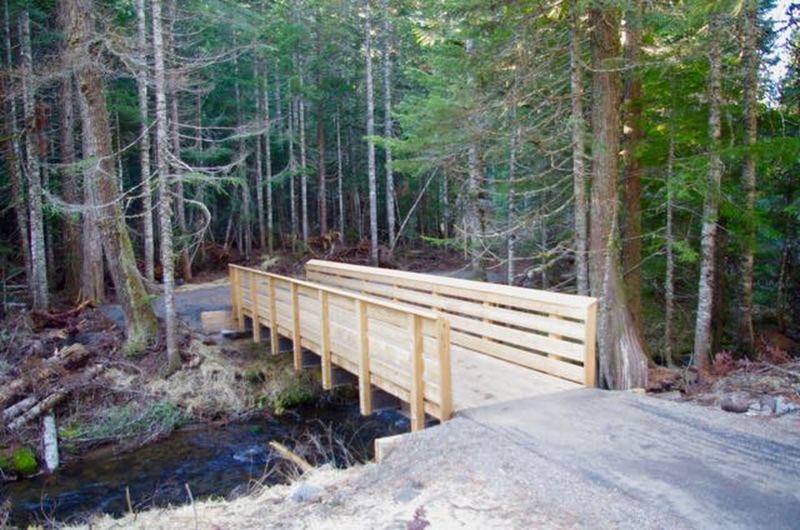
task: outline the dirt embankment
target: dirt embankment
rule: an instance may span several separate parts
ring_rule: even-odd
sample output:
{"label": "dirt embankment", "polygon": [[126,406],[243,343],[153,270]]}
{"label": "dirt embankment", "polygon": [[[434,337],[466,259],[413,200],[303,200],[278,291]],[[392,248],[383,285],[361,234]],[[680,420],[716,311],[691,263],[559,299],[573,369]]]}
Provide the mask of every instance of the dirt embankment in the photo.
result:
{"label": "dirt embankment", "polygon": [[[118,309],[111,305],[98,308],[84,307],[50,320],[35,319],[26,314],[7,317],[0,335],[0,402],[0,479],[9,479],[37,472],[36,460],[41,463],[41,423],[38,416],[26,412],[43,403],[56,414],[62,462],[78,459],[87,452],[100,447],[127,450],[163,437],[176,428],[189,422],[228,421],[252,414],[269,414],[315,398],[319,387],[310,372],[297,375],[285,356],[271,357],[265,345],[254,345],[248,340],[228,341],[216,336],[206,336],[200,330],[200,312],[228,307],[228,285],[219,281],[209,285],[192,285],[181,288],[176,297],[178,311],[183,323],[180,340],[183,368],[165,380],[162,376],[165,356],[159,346],[139,357],[132,358],[122,353],[124,319]],[[24,471],[12,465],[17,453],[27,455]],[[11,417],[7,412],[23,411]],[[32,465],[29,456],[36,456]]]}

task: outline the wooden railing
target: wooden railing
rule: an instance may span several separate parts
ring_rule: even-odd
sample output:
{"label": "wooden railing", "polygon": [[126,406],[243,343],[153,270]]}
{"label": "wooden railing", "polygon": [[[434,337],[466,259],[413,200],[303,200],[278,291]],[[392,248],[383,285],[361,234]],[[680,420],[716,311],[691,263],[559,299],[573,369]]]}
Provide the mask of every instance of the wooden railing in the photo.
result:
{"label": "wooden railing", "polygon": [[449,419],[453,413],[450,353],[449,324],[433,311],[315,283],[230,264],[231,300],[234,317],[243,331],[246,317],[253,321],[253,340],[261,341],[261,324],[270,329],[272,354],[278,354],[279,334],[293,340],[294,367],[299,370],[302,366],[302,347],[320,355],[323,387],[329,389],[332,385],[332,368],[336,365],[358,376],[360,408],[363,415],[372,413],[371,384],[409,403],[412,430],[424,428],[425,413],[443,421]]}
{"label": "wooden railing", "polygon": [[449,321],[451,329],[450,341],[453,345],[482,354],[491,356],[590,387],[595,386],[596,376],[595,344],[597,302],[594,298],[423,274],[315,260],[306,263],[306,277],[312,281],[427,309],[432,309]]}

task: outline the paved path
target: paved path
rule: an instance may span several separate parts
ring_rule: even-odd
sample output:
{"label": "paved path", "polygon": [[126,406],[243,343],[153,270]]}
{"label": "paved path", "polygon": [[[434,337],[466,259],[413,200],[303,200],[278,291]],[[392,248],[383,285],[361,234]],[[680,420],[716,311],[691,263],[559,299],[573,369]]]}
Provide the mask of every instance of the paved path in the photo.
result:
{"label": "paved path", "polygon": [[519,479],[550,509],[572,517],[578,526],[732,528],[800,528],[800,416],[771,420],[741,416],[685,403],[675,403],[635,394],[585,389],[525,399],[464,412],[464,429],[482,431],[482,458],[498,457],[498,461],[509,460],[503,453],[515,455]]}
{"label": "paved path", "polygon": [[[180,318],[191,327],[199,330],[201,326],[200,315],[203,311],[230,310],[230,289],[227,283],[206,285],[190,285],[178,289],[175,294],[176,311]],[[115,304],[109,304],[100,307],[104,314],[122,327],[124,324],[124,316],[119,305]],[[163,301],[160,296],[154,304],[157,315],[161,318],[164,313]]]}

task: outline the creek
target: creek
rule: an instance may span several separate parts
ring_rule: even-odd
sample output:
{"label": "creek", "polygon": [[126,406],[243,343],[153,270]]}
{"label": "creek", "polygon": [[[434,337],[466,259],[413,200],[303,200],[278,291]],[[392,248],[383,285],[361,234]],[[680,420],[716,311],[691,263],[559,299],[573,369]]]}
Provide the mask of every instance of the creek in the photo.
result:
{"label": "creek", "polygon": [[55,473],[0,485],[0,503],[7,497],[11,502],[11,524],[22,527],[36,523],[48,525],[57,522],[81,522],[98,513],[121,515],[129,511],[128,494],[134,511],[190,502],[187,484],[195,501],[212,497],[230,498],[249,492],[258,484],[274,485],[286,480],[285,474],[272,472],[280,458],[267,444],[274,440],[294,449],[315,465],[330,464],[341,468],[373,457],[373,439],[409,431],[408,420],[397,412],[387,411],[361,418],[356,404],[301,407],[280,417],[267,417],[221,426],[194,426],[176,431],[165,439],[122,454],[100,453],[63,466]]}

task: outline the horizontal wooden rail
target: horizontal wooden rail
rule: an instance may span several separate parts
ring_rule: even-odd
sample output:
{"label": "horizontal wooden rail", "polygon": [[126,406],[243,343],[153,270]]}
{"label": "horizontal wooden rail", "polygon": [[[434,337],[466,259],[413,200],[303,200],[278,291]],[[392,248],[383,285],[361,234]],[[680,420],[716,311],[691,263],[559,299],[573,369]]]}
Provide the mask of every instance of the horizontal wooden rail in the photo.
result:
{"label": "horizontal wooden rail", "polygon": [[229,265],[232,311],[240,328],[244,330],[245,318],[252,319],[254,340],[260,340],[262,325],[269,327],[272,352],[278,353],[278,339],[280,335],[292,338],[295,369],[301,369],[303,347],[321,356],[323,387],[329,389],[332,385],[332,367],[336,365],[358,376],[361,413],[371,414],[371,384],[410,404],[412,430],[423,429],[426,413],[441,420],[448,420],[453,413],[449,329],[448,323],[433,311],[351,291],[235,265]]}
{"label": "horizontal wooden rail", "polygon": [[595,385],[596,377],[595,343],[597,302],[594,298],[423,274],[317,260],[306,263],[306,277],[312,281],[367,295],[380,297],[406,306],[434,310],[447,320],[451,329],[451,343],[462,348],[493,357],[591,387]]}

